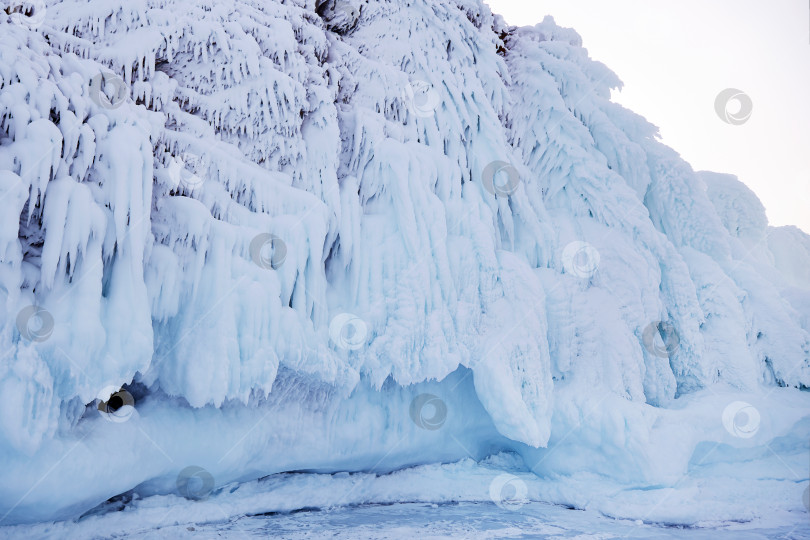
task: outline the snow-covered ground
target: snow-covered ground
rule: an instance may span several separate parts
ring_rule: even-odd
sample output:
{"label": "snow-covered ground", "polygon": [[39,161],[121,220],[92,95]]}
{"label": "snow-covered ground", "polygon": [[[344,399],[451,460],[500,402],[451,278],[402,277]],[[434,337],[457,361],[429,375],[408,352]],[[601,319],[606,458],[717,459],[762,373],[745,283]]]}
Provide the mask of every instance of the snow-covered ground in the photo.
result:
{"label": "snow-covered ground", "polygon": [[810,538],[806,519],[794,526],[767,527],[733,524],[710,528],[685,528],[610,519],[593,512],[576,511],[541,503],[528,503],[515,512],[503,510],[490,503],[466,503],[443,505],[415,503],[398,503],[391,505],[373,505],[342,509],[330,512],[301,513],[290,516],[251,516],[225,522],[201,525],[195,523],[170,526],[157,530],[134,534],[131,538],[284,538],[292,540],[322,538],[353,540],[413,539],[418,538],[426,540],[449,539],[483,540],[488,539],[608,540],[613,538],[715,540],[761,540],[770,539],[797,540]]}
{"label": "snow-covered ground", "polygon": [[[609,99],[621,82],[607,67],[590,59],[578,34],[547,19],[533,27],[510,27],[479,0],[109,0],[7,0],[0,19],[0,520],[4,535],[127,533],[133,526],[157,536],[161,507],[181,524],[216,533],[219,507],[241,527],[329,525],[331,519],[368,520],[383,504],[409,528],[438,510],[406,502],[443,503],[461,528],[464,512],[492,516],[493,527],[509,527],[509,515],[488,496],[495,475],[518,474],[530,500],[573,506],[576,513],[541,504],[526,505],[525,526],[551,515],[567,535],[604,525],[618,534],[627,526],[598,516],[658,523],[790,531],[806,517],[802,501],[810,470],[810,239],[798,228],[770,226],[758,198],[733,176],[696,171],[657,139],[657,128]],[[312,506],[336,511],[256,518],[238,516]],[[76,519],[95,507],[135,497],[121,512]],[[390,474],[352,490],[366,472]]]}
{"label": "snow-covered ground", "polygon": [[[145,497],[123,497],[100,506],[76,522],[0,528],[0,537],[87,539],[92,538],[354,538],[456,538],[477,539],[500,538],[562,538],[599,539],[620,538],[759,539],[772,538],[793,539],[810,538],[810,519],[799,503],[784,511],[777,504],[756,507],[765,499],[750,498],[742,504],[752,510],[749,519],[725,522],[711,518],[713,510],[729,503],[719,499],[714,507],[696,510],[705,518],[687,522],[665,518],[674,514],[668,508],[688,506],[694,489],[707,489],[707,494],[720,493],[726,488],[710,487],[716,478],[689,479],[676,489],[649,489],[641,519],[622,519],[590,508],[597,499],[610,497],[617,506],[626,500],[642,501],[633,490],[612,490],[597,479],[541,479],[521,467],[516,457],[502,454],[478,464],[469,458],[453,464],[423,466],[382,475],[366,473],[346,474],[287,473],[252,482],[225,486],[195,501],[174,495]],[[799,487],[778,486],[778,481],[749,479],[734,488],[741,498],[756,491],[798,493]],[[763,465],[772,465],[773,457],[762,457]],[[589,501],[581,507],[574,506],[574,501]]]}

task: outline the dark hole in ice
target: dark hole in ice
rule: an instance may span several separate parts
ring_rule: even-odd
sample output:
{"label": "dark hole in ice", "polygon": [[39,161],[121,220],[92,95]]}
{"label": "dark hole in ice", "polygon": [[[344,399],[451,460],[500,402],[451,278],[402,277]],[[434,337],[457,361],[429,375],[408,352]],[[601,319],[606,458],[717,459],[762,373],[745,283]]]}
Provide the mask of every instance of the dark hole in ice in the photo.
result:
{"label": "dark hole in ice", "polygon": [[116,394],[116,395],[111,396],[107,403],[107,409],[110,411],[115,411],[124,405],[123,398],[122,400],[121,396]]}

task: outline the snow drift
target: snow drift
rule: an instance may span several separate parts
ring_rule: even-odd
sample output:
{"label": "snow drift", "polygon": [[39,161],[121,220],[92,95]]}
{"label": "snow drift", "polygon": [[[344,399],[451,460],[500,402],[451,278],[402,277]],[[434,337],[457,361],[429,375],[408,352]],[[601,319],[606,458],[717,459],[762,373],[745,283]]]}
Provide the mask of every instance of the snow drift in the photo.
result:
{"label": "snow drift", "polygon": [[[142,494],[171,492],[186,466],[203,467],[217,487],[285,471],[374,471],[515,451],[540,476],[585,473],[632,486],[672,486],[692,470],[696,449],[710,443],[739,458],[735,448],[765,447],[790,433],[805,445],[810,432],[805,389],[810,383],[810,238],[796,228],[770,228],[759,200],[732,176],[696,172],[658,139],[656,127],[608,99],[621,82],[607,67],[590,59],[577,34],[547,19],[534,27],[512,28],[479,1],[150,0],[98,2],[50,1],[8,7],[0,16],[0,349],[0,514],[5,523],[74,517],[119,493],[134,489]],[[802,455],[798,442],[785,455]]]}

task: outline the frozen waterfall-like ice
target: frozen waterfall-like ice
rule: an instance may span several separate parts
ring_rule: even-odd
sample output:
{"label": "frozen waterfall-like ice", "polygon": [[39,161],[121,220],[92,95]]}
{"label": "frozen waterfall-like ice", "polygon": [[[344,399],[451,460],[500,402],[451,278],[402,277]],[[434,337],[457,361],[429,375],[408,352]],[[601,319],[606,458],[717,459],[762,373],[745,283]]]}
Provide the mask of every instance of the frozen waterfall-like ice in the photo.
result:
{"label": "frozen waterfall-like ice", "polygon": [[[679,505],[659,507],[655,518],[672,524],[706,520],[706,501],[740,497],[739,477],[761,488],[746,504],[717,505],[717,520],[753,520],[769,512],[800,512],[807,477],[810,413],[810,237],[794,227],[770,227],[757,197],[733,176],[696,171],[657,139],[657,128],[609,99],[621,82],[607,67],[590,59],[577,34],[548,18],[534,27],[510,27],[479,0],[144,0],[12,2],[0,15],[0,500],[0,525],[76,517],[118,494],[175,494],[188,467],[200,468],[211,489],[287,471],[387,471],[507,453],[519,456],[526,472],[550,481],[540,498],[599,509],[610,516],[644,519],[646,490],[671,490]],[[596,485],[593,499],[565,489],[565,477],[575,486]]]}

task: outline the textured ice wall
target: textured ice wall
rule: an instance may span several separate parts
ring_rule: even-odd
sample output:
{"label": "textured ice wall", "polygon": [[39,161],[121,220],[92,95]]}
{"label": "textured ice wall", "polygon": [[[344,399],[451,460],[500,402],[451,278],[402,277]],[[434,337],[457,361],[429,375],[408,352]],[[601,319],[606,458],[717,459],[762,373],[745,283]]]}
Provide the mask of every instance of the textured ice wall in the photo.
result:
{"label": "textured ice wall", "polygon": [[[135,435],[157,425],[203,441],[217,431],[210,411],[234,408],[275,417],[284,406],[282,371],[314,410],[340,408],[343,399],[379,389],[379,408],[396,388],[464,373],[465,382],[441,387],[485,416],[470,422],[494,427],[475,444],[540,449],[566,436],[572,426],[588,427],[577,443],[612,459],[575,458],[567,466],[640,481],[656,481],[652,431],[657,419],[683,396],[719,384],[749,392],[766,386],[810,386],[809,238],[797,229],[769,228],[758,200],[731,177],[696,175],[676,153],[656,141],[656,127],[608,100],[619,79],[605,67],[589,59],[578,35],[548,19],[533,28],[508,27],[477,0],[396,2],[154,1],[89,3],[68,0],[0,13],[0,351],[0,455],[15,467],[0,472],[0,507],[10,520],[64,514],[157,478],[173,478],[186,463],[160,455],[186,452],[186,446]],[[292,462],[249,464],[271,444],[265,436],[215,475],[220,483],[291,469],[372,468],[366,458],[314,460],[304,451],[311,435],[290,438],[272,451],[300,456]],[[74,443],[82,450],[47,474],[54,490],[94,463],[83,436],[102,442],[117,436],[108,429],[124,429],[131,459],[112,460],[89,481],[58,495],[34,484]],[[97,400],[134,381],[142,392],[134,407],[146,425],[107,423],[96,412]],[[354,425],[351,437],[329,450],[351,452],[361,440],[375,456],[387,429],[364,426],[364,406],[348,407],[336,426]],[[452,458],[428,444],[398,465]],[[227,435],[268,433],[245,414]],[[696,438],[670,466],[684,470]],[[409,422],[407,400],[392,415]]]}

